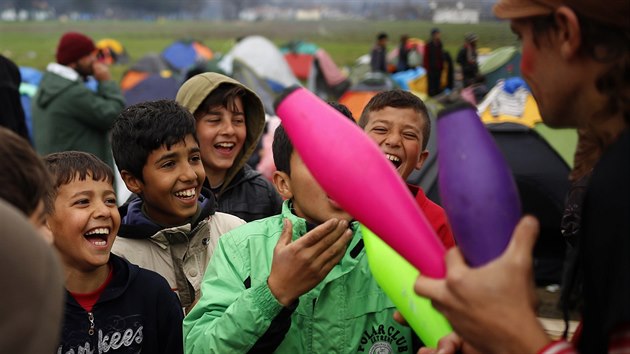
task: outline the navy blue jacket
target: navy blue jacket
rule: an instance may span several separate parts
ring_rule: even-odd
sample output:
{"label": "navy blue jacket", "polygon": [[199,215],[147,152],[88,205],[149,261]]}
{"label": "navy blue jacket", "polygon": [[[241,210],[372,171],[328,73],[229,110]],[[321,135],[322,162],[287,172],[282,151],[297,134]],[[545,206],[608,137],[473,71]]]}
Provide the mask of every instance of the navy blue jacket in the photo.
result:
{"label": "navy blue jacket", "polygon": [[111,253],[110,260],[113,270],[112,278],[90,313],[86,312],[67,291],[61,340],[57,354],[73,353],[156,353],[172,354],[183,353],[182,323],[183,314],[179,300],[164,278],[154,272],[140,268]]}

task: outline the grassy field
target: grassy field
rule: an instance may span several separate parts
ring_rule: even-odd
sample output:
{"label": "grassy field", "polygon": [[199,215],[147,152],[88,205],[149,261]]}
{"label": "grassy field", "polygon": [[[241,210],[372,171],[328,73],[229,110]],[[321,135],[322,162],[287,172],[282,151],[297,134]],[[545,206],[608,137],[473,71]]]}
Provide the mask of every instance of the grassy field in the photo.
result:
{"label": "grassy field", "polygon": [[[26,22],[20,23],[0,22],[0,53],[10,58],[20,65],[44,69],[47,63],[54,60],[55,47],[60,36],[67,31],[78,31],[88,34],[96,40],[106,38],[113,38],[118,40],[124,45],[131,56],[131,62],[151,52],[158,53],[173,41],[182,38],[193,38],[201,41],[215,51],[224,53],[230,50],[235,38],[253,34],[264,35],[278,45],[297,39],[313,42],[328,51],[339,66],[351,66],[358,57],[369,52],[376,34],[381,31],[387,32],[390,37],[389,48],[396,46],[400,35],[404,34],[423,39],[427,38],[431,28],[436,26],[430,22],[410,21],[324,21],[302,22],[213,22],[191,21],[185,22],[163,21],[149,22],[131,21],[127,22],[113,21],[91,22]],[[476,25],[465,25],[445,24],[440,26],[445,47],[452,55],[456,54],[466,32],[473,31],[480,35],[479,46],[493,48],[516,44],[516,38],[510,31],[507,22],[489,22]],[[119,79],[127,67],[119,65],[112,69],[115,77]]]}

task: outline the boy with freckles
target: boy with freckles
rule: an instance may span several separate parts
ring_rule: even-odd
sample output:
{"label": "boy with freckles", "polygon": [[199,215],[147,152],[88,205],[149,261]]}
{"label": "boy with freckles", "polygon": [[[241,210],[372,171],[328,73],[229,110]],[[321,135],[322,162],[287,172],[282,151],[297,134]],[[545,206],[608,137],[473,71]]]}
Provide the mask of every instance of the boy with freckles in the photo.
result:
{"label": "boy with freckles", "polygon": [[[421,169],[429,154],[426,149],[430,135],[431,125],[427,109],[422,100],[410,92],[397,89],[378,93],[369,101],[363,111],[358,123],[361,128],[377,143],[386,156],[394,165],[401,177],[406,180],[414,169]],[[438,205],[428,199],[421,188],[413,185],[408,185],[418,204],[447,250],[456,244],[444,210]]]}
{"label": "boy with freckles", "polygon": [[112,251],[133,263],[156,272],[163,276],[178,295],[182,306],[188,311],[200,296],[200,285],[208,263],[220,235],[245,222],[232,215],[216,212],[214,195],[203,187],[205,174],[193,116],[183,107],[170,99],[136,104],[125,109],[115,122],[112,131],[113,154],[123,180],[129,190],[140,196],[121,208],[122,224]]}
{"label": "boy with freckles", "polygon": [[116,207],[116,197],[112,183],[114,179],[113,171],[94,155],[82,152],[70,151],[47,155],[43,160],[52,176],[53,190],[45,201],[48,212],[46,222],[52,233],[54,245],[60,256],[65,273],[66,298],[61,339],[57,350],[58,354],[103,352],[120,353],[182,353],[181,321],[183,316],[179,302],[164,279],[156,273],[138,267],[110,253],[114,239],[120,225],[120,216]]}

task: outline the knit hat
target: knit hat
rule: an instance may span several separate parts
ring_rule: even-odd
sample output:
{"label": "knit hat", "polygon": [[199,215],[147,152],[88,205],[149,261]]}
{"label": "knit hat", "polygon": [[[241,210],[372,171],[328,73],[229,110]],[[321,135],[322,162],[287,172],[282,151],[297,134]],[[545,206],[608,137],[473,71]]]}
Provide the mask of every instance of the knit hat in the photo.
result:
{"label": "knit hat", "polygon": [[567,6],[583,16],[611,26],[623,29],[630,29],[630,21],[628,17],[630,13],[630,1],[626,0],[611,0],[607,1],[595,0],[501,0],[494,6],[493,11],[497,17],[503,19],[512,19],[536,16],[550,15],[557,8],[561,6]]}
{"label": "knit hat", "polygon": [[96,48],[92,39],[80,33],[74,32],[68,32],[62,36],[59,42],[56,53],[56,59],[59,64],[66,65],[75,62],[84,57],[92,53]]}

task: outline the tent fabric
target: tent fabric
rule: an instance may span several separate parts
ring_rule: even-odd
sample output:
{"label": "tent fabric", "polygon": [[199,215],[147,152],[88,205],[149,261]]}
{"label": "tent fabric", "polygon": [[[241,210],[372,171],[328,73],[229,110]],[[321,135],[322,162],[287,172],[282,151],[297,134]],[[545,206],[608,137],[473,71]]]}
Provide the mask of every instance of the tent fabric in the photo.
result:
{"label": "tent fabric", "polygon": [[426,71],[423,67],[418,67],[398,72],[391,75],[392,79],[396,82],[401,89],[406,90],[412,90],[412,86],[409,86],[412,82],[413,88],[417,88],[417,86],[413,85],[418,79],[426,75]]}
{"label": "tent fabric", "polygon": [[372,97],[376,95],[379,91],[354,91],[350,90],[342,95],[340,99],[339,98],[339,103],[343,104],[351,111],[353,116],[356,121],[358,121],[364,108]]}
{"label": "tent fabric", "polygon": [[283,55],[285,59],[289,65],[292,71],[299,80],[304,80],[308,79],[314,60],[314,56],[311,54],[306,54],[289,52]]}
{"label": "tent fabric", "polygon": [[213,55],[211,49],[196,41],[177,41],[166,47],[162,52],[162,56],[167,63],[174,69],[180,71],[193,66],[198,63],[212,59]]}
{"label": "tent fabric", "polygon": [[135,63],[126,71],[121,80],[120,86],[123,91],[129,90],[148,77],[152,74],[158,74],[164,77],[170,76],[173,74],[169,66],[159,54],[151,53],[146,55]]}
{"label": "tent fabric", "polygon": [[271,41],[264,37],[255,35],[246,37],[240,40],[223,58],[221,67],[227,72],[231,72],[232,61],[236,59],[248,65],[260,77],[272,81],[281,85],[285,88],[294,85],[300,85],[299,81],[291,70],[283,55],[280,51]]}
{"label": "tent fabric", "polygon": [[520,69],[521,54],[517,48],[509,46],[498,48],[488,54],[484,59],[479,66],[480,73],[485,76],[487,87],[493,87],[499,80],[514,76],[521,76]]}
{"label": "tent fabric", "polygon": [[123,91],[127,106],[146,101],[150,101],[162,99],[175,99],[179,87],[179,83],[174,77],[164,77],[159,74],[148,74],[145,78],[139,82],[129,90]]}
{"label": "tent fabric", "polygon": [[369,72],[362,76],[361,80],[352,86],[337,100],[348,107],[354,116],[355,120],[359,119],[364,107],[371,98],[379,92],[393,89],[399,87],[388,74],[377,72]]}
{"label": "tent fabric", "polygon": [[258,76],[254,70],[245,63],[235,59],[232,66],[232,72],[231,77],[238,81],[256,93],[263,103],[263,106],[266,114],[271,115],[275,115],[274,102],[278,95],[273,88],[269,85],[268,81]]}
{"label": "tent fabric", "polygon": [[334,86],[339,84],[348,79],[346,77],[333,60],[329,53],[324,50],[320,48],[315,54],[316,59],[320,69],[326,81],[329,86]]}
{"label": "tent fabric", "polygon": [[536,101],[522,78],[518,77],[513,77],[505,80],[499,80],[477,107],[482,120],[485,124],[508,123],[515,123],[524,125],[539,132],[560,155],[569,166],[573,166],[573,157],[577,143],[577,134],[575,129],[551,129],[543,123]]}
{"label": "tent fabric", "polygon": [[180,76],[176,75],[170,70],[168,65],[160,55],[152,53],[142,58],[135,63],[126,71],[121,80],[120,85],[126,100],[126,105],[128,106],[136,103],[161,99],[174,99],[181,82]]}

